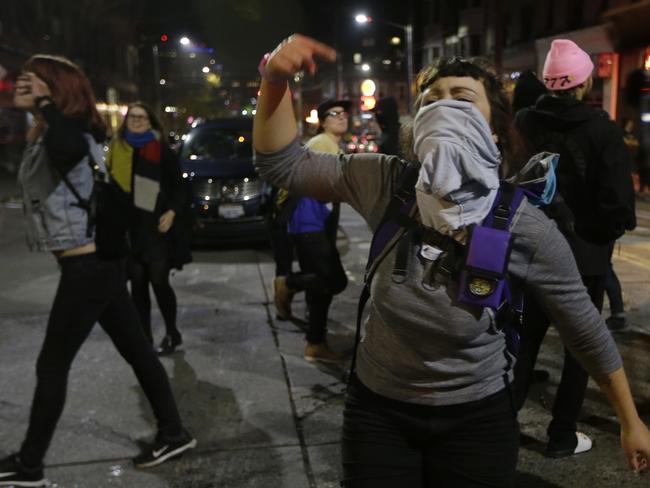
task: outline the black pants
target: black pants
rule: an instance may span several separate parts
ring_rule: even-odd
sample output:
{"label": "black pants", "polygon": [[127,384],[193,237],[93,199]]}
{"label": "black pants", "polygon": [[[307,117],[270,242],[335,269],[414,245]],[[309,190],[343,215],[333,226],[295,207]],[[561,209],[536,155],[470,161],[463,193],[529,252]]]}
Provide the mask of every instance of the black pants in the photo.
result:
{"label": "black pants", "polygon": [[309,325],[306,339],[309,343],[318,344],[326,341],[328,312],[333,296],[343,291],[347,285],[347,277],[341,263],[339,254],[334,243],[325,231],[311,233],[293,234],[292,236],[297,252],[301,273],[290,273],[287,278],[287,286],[294,290],[306,292],[309,311]]}
{"label": "black pants", "polygon": [[519,430],[509,386],[500,392],[478,401],[456,405],[432,407],[395,401],[376,394],[368,389],[355,377],[350,385],[344,411],[342,450],[343,476],[341,486],[349,488],[454,488],[487,487],[504,488],[513,486],[518,450]]}
{"label": "black pants", "polygon": [[180,336],[176,323],[177,313],[177,302],[175,293],[169,281],[170,264],[166,247],[157,244],[145,257],[131,256],[128,262],[128,276],[131,282],[131,294],[140,318],[140,322],[149,341],[153,343],[153,337],[151,323],[151,302],[149,290],[150,283],[153,289],[166,329],[166,334],[176,338]]}
{"label": "black pants", "polygon": [[36,466],[41,464],[51,440],[65,403],[69,370],[78,351],[97,321],[110,337],[118,351],[131,366],[152,408],[158,424],[159,435],[172,437],[180,435],[182,426],[166,372],[139,325],[138,316],[127,291],[124,264],[122,260],[106,261],[99,260],[94,253],[60,259],[61,277],[49,318],[44,341],[36,366],[37,382],[32,405],[28,430],[20,452],[21,459],[27,466]]}
{"label": "black pants", "polygon": [[613,268],[613,263],[610,261],[608,272],[606,276],[605,288],[609,301],[610,311],[610,315],[620,315],[624,313],[624,304],[622,296],[622,290],[620,282]]}
{"label": "black pants", "polygon": [[[571,441],[575,440],[576,425],[583,403],[588,381],[588,374],[565,348],[564,362],[561,379],[558,388],[552,412],[552,420],[547,430],[548,437],[555,442]],[[518,359],[514,369],[515,377],[515,389],[517,401],[517,407],[521,408],[525,402],[531,377],[540,347],[550,324],[550,320],[541,306],[530,296],[526,296],[525,301],[521,339]],[[605,275],[597,276],[583,276],[583,281],[592,300],[598,311],[602,310],[605,286]]]}
{"label": "black pants", "polygon": [[281,219],[270,217],[267,220],[267,226],[269,234],[269,238],[276,266],[275,272],[275,276],[286,276],[290,274],[292,270],[292,265],[294,258],[294,253],[293,251],[294,245],[287,231],[287,224],[285,219]]}

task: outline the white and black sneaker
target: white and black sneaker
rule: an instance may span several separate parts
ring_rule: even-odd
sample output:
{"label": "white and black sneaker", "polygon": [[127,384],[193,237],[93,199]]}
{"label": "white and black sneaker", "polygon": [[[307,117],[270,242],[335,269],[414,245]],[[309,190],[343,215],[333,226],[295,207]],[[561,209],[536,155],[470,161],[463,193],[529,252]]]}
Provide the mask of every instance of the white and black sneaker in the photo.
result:
{"label": "white and black sneaker", "polygon": [[561,458],[586,452],[592,449],[593,443],[590,437],[583,433],[576,430],[575,436],[565,436],[559,439],[550,439],[544,454],[546,457],[555,458]]}
{"label": "white and black sneaker", "polygon": [[13,454],[1,460],[0,461],[0,486],[31,487],[39,487],[46,486],[47,480],[44,478],[42,466],[38,468],[28,468],[21,463],[17,454]]}
{"label": "white and black sneaker", "polygon": [[168,438],[157,436],[156,440],[153,445],[148,447],[139,455],[132,459],[136,468],[148,468],[156,466],[176,457],[180,456],[183,452],[196,446],[197,442],[187,431],[183,430],[182,434],[176,438]]}

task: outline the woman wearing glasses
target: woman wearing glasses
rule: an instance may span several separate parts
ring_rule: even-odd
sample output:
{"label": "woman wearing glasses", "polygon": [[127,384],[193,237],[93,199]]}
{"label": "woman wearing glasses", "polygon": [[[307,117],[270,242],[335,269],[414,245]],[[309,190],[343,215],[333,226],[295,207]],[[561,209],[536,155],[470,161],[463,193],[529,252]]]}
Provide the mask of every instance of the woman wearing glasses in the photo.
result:
{"label": "woman wearing glasses", "polygon": [[131,251],[128,266],[132,297],[136,305],[144,331],[149,340],[153,343],[151,324],[151,304],[149,290],[151,284],[165,324],[166,334],[157,350],[159,355],[171,354],[183,341],[176,324],[177,304],[175,293],[169,282],[169,272],[172,267],[180,268],[191,260],[189,247],[178,221],[185,208],[186,196],[176,155],[164,142],[162,125],[149,106],[137,101],[129,106],[124,122],[111,142],[106,162],[119,186],[131,196],[132,207],[129,217],[129,232]]}
{"label": "woman wearing glasses", "polygon": [[[339,203],[328,206],[326,202],[307,197],[287,198],[286,191],[282,190],[279,195],[279,201],[284,197],[286,204],[294,207],[288,218],[287,230],[295,246],[301,271],[284,276],[276,277],[274,281],[275,301],[278,317],[285,320],[291,316],[290,304],[294,293],[305,290],[308,315],[308,326],[304,356],[307,361],[338,362],[344,359],[344,355],[329,348],[327,341],[327,329],[328,311],[334,295],[343,291],[347,285],[347,278],[336,247],[336,234],[338,225]],[[314,151],[335,154],[343,154],[340,143],[343,136],[348,131],[348,111],[351,103],[346,100],[328,100],[318,105],[319,133],[305,144]]]}

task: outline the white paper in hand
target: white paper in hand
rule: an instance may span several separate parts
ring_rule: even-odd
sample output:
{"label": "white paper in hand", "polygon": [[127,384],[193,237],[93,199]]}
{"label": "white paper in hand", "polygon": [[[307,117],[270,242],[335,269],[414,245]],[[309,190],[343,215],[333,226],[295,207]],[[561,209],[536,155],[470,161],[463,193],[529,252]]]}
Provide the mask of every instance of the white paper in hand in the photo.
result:
{"label": "white paper in hand", "polygon": [[158,181],[138,175],[134,175],[134,205],[138,208],[151,212],[154,212],[158,196],[160,189],[160,185]]}

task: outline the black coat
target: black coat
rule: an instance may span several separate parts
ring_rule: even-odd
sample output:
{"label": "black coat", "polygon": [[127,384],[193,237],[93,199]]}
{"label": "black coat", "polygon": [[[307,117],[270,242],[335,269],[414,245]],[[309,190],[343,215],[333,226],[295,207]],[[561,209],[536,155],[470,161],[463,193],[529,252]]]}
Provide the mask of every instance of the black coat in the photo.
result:
{"label": "black coat", "polygon": [[608,269],[613,242],[627,230],[633,229],[636,225],[634,192],[631,174],[631,164],[628,150],[624,143],[621,130],[611,121],[605,112],[572,99],[546,95],[539,99],[535,106],[518,112],[516,120],[518,130],[535,151],[559,152],[560,156],[557,172],[557,192],[565,204],[554,202],[549,208],[547,214],[556,220],[572,248],[580,271],[582,275],[604,275]]}
{"label": "black coat", "polygon": [[[189,189],[182,177],[177,155],[164,142],[161,146],[161,154],[159,167],[159,174],[160,190],[153,214],[133,207],[133,214],[131,219],[130,234],[132,253],[140,259],[147,260],[151,247],[163,243],[167,250],[167,255],[172,268],[181,269],[183,265],[192,261],[189,236],[191,228],[189,210]],[[173,210],[175,214],[173,225],[167,233],[162,236],[157,229],[159,217],[168,210]],[[140,151],[136,149],[133,153],[133,169],[140,168],[144,165],[152,165],[141,157]]]}

